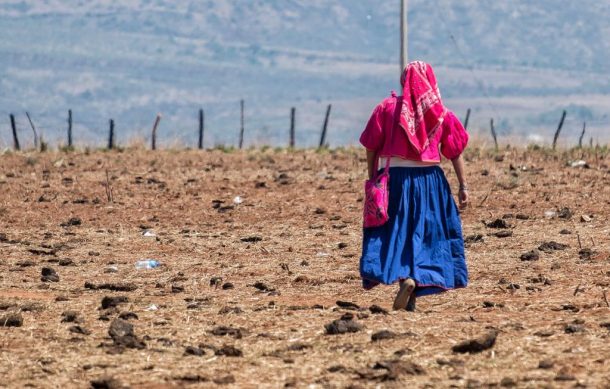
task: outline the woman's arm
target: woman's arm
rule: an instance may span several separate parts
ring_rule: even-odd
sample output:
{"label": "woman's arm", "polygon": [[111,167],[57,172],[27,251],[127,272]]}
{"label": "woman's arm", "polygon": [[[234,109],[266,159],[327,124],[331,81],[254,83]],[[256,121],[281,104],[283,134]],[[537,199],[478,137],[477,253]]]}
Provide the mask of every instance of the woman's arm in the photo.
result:
{"label": "woman's arm", "polygon": [[367,160],[368,174],[369,180],[373,178],[375,171],[375,158],[377,154],[375,151],[372,151],[367,149],[366,152]]}
{"label": "woman's arm", "polygon": [[458,195],[459,205],[462,209],[468,207],[469,198],[467,185],[465,180],[464,171],[464,162],[462,156],[460,156],[451,160],[459,183],[459,191]]}

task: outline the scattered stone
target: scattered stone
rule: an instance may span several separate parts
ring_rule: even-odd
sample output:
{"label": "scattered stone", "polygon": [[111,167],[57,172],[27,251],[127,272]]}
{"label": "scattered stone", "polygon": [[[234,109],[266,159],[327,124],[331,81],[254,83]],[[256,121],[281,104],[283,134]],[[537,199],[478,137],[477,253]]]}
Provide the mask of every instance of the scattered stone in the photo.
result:
{"label": "scattered stone", "polygon": [[243,356],[243,352],[235,347],[230,345],[225,345],[219,349],[215,351],[215,355],[219,356],[236,357],[241,357]]}
{"label": "scattered stone", "polygon": [[559,234],[566,235],[572,234],[572,232],[571,231],[566,229],[562,229],[559,233]]}
{"label": "scattered stone", "polygon": [[498,238],[503,238],[510,237],[513,235],[513,231],[509,230],[503,230],[494,234],[492,234]]}
{"label": "scattered stone", "polygon": [[89,282],[85,282],[84,286],[86,289],[97,290],[106,290],[124,292],[130,292],[138,289],[138,286],[132,283],[104,283],[97,285],[93,283]]}
{"label": "scattered stone", "polygon": [[8,242],[9,239],[8,238],[6,234],[4,233],[0,233],[0,242],[3,243]]}
{"label": "scattered stone", "polygon": [[59,282],[59,276],[54,269],[53,269],[49,267],[43,267],[41,273],[41,281],[44,282]]}
{"label": "scattered stone", "polygon": [[316,214],[318,214],[318,215],[327,213],[326,209],[322,208],[315,208],[317,209],[313,212]]}
{"label": "scattered stone", "polygon": [[84,335],[90,335],[91,333],[89,330],[79,325],[74,325],[76,326],[70,326],[68,330],[72,333]]}
{"label": "scattered stone", "polygon": [[212,334],[216,336],[229,336],[233,337],[237,339],[241,339],[243,336],[242,330],[238,328],[236,328],[225,326],[219,326],[212,329],[214,330],[208,331]]}
{"label": "scattered stone", "polygon": [[341,300],[337,301],[336,300],[336,305],[341,308],[349,310],[358,310],[361,308],[356,304],[351,302],[343,301],[339,301]]}
{"label": "scattered stone", "polygon": [[482,242],[484,241],[484,239],[483,235],[479,234],[474,234],[472,235],[466,236],[464,240],[465,244],[469,244],[473,243]]}
{"label": "scattered stone", "polygon": [[82,220],[79,218],[74,217],[72,218],[71,218],[67,221],[63,223],[60,224],[61,227],[79,226],[82,224]]}
{"label": "scattered stone", "polygon": [[529,215],[521,214],[517,214],[515,217],[516,219],[521,220],[529,220],[530,218],[530,216]]}
{"label": "scattered stone", "polygon": [[271,292],[275,291],[275,289],[270,287],[264,283],[259,281],[252,285],[257,289],[264,292]]}
{"label": "scattered stone", "polygon": [[579,258],[582,260],[590,260],[596,253],[595,251],[589,248],[584,248],[580,250],[579,251]]}
{"label": "scattered stone", "polygon": [[580,332],[583,332],[585,328],[584,327],[583,325],[579,324],[571,323],[573,324],[569,324],[565,325],[564,330],[564,332],[568,334],[572,334]]}
{"label": "scattered stone", "polygon": [[135,335],[133,325],[121,319],[114,319],[111,324],[108,332],[113,341],[115,345],[122,347],[139,349],[143,349],[146,347],[145,343],[141,340]]}
{"label": "scattered stone", "polygon": [[294,343],[287,348],[288,351],[303,351],[307,349],[311,349],[313,347],[310,345],[305,343],[297,342],[295,343]]}
{"label": "scattered stone", "polygon": [[23,324],[23,318],[21,314],[19,314],[11,313],[11,314],[0,316],[0,327],[21,327]]}
{"label": "scattered stone", "polygon": [[18,261],[16,264],[16,266],[18,266],[22,268],[35,266],[36,264],[36,263],[30,260],[24,260],[22,261]]}
{"label": "scattered stone", "polygon": [[223,385],[234,384],[236,381],[233,375],[226,375],[228,376],[218,377],[213,379],[213,382],[218,385]]}
{"label": "scattered stone", "polygon": [[333,335],[349,333],[353,333],[361,331],[364,327],[359,323],[355,322],[353,319],[353,315],[349,314],[344,314],[340,319],[332,321],[331,323],[325,325],[326,335]]}
{"label": "scattered stone", "polygon": [[225,290],[229,290],[234,289],[234,284],[230,282],[229,282],[222,284],[222,289]]}
{"label": "scattered stone", "polygon": [[528,252],[524,253],[520,256],[520,259],[523,261],[534,261],[539,260],[539,251],[535,249]]}
{"label": "scattered stone", "polygon": [[184,292],[184,286],[178,285],[172,285],[171,290],[171,292],[175,294]]}
{"label": "scattered stone", "polygon": [[538,368],[543,369],[550,369],[554,367],[554,363],[552,360],[548,359],[544,359],[540,361],[539,362]]}
{"label": "scattered stone", "polygon": [[398,334],[388,330],[382,330],[372,334],[371,339],[374,343],[375,342],[383,340],[398,338]]}
{"label": "scattered stone", "polygon": [[105,296],[102,300],[101,305],[102,309],[106,309],[118,306],[120,304],[126,303],[130,300],[125,296]]}
{"label": "scattered stone", "polygon": [[464,365],[464,361],[461,360],[456,358],[449,359],[439,358],[436,362],[441,366],[450,366],[455,367]]}
{"label": "scattered stone", "polygon": [[339,242],[341,243],[338,243],[338,248],[340,249],[344,249],[348,247],[348,244],[343,242]]}
{"label": "scattered stone", "polygon": [[480,336],[480,337],[464,341],[452,347],[452,351],[459,353],[478,353],[491,348],[495,345],[496,339],[499,331],[492,330],[487,333]]}
{"label": "scattered stone", "polygon": [[123,312],[119,314],[119,318],[126,321],[134,319],[135,320],[139,320],[139,318],[137,314],[133,312]]}
{"label": "scattered stone", "polygon": [[387,315],[389,312],[385,309],[377,305],[373,305],[369,307],[370,312],[373,314],[382,314]]}
{"label": "scattered stone", "polygon": [[185,349],[184,355],[187,356],[201,356],[205,355],[205,351],[198,347],[192,346],[187,346]]}
{"label": "scattered stone", "polygon": [[608,322],[603,322],[599,324],[600,326],[601,327],[605,328],[609,330],[610,330],[610,321]]}
{"label": "scattered stone", "polygon": [[108,378],[102,378],[95,380],[90,381],[91,388],[94,389],[125,389],[125,385],[124,387],[121,382],[114,378],[110,378],[106,377]]}
{"label": "scattered stone", "polygon": [[588,223],[592,221],[592,218],[590,216],[586,215],[582,215],[580,220],[584,223]]}
{"label": "scattered stone", "polygon": [[504,377],[500,382],[500,386],[503,387],[513,387],[517,386],[517,382],[512,378],[508,377]]}
{"label": "scattered stone", "polygon": [[548,253],[555,251],[564,250],[569,247],[568,245],[555,242],[556,241],[551,241],[549,242],[545,242],[538,247],[538,250]]}
{"label": "scattered stone", "polygon": [[504,304],[502,303],[497,303],[490,301],[484,301],[483,303],[483,307],[487,308],[491,308],[496,307],[503,308],[504,306]]}
{"label": "scattered stone", "polygon": [[555,379],[557,381],[571,381],[576,380],[575,376],[574,375],[569,368],[564,366],[558,371],[556,376]]}
{"label": "scattered stone", "polygon": [[250,237],[246,237],[239,239],[243,242],[250,243],[255,243],[263,240],[264,239],[260,236],[251,236]]}
{"label": "scattered stone", "polygon": [[510,225],[503,219],[497,219],[485,225],[489,228],[500,229],[505,229],[510,228]]}
{"label": "scattered stone", "polygon": [[62,318],[61,322],[64,323],[77,323],[81,321],[77,312],[75,311],[66,311],[62,313]]}
{"label": "scattered stone", "polygon": [[71,259],[60,259],[58,263],[59,266],[72,266],[74,265],[74,261]]}
{"label": "scattered stone", "polygon": [[240,314],[244,312],[241,308],[237,307],[231,307],[225,306],[219,310],[219,314],[222,315],[233,313],[236,314]]}
{"label": "scattered stone", "polygon": [[426,375],[424,368],[410,361],[396,360],[392,361],[388,361],[378,362],[372,367],[376,370],[383,369],[388,370],[385,376],[381,377],[382,381],[390,380],[394,380],[398,379],[401,375]]}
{"label": "scattered stone", "polygon": [[563,219],[569,219],[573,216],[573,212],[567,207],[563,207],[565,208],[560,209],[557,214],[557,217]]}
{"label": "scattered stone", "polygon": [[57,254],[57,250],[55,249],[51,249],[47,250],[43,249],[37,249],[31,248],[27,250],[34,255],[47,256],[54,256]]}
{"label": "scattered stone", "polygon": [[223,278],[221,277],[215,277],[217,276],[210,278],[210,287],[214,287],[217,288],[222,284]]}

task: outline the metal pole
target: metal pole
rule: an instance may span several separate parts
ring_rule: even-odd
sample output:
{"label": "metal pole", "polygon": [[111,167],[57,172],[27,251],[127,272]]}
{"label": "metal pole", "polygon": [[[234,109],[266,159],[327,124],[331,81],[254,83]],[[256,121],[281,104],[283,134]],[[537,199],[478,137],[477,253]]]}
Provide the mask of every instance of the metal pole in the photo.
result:
{"label": "metal pole", "polygon": [[401,0],[401,4],[400,29],[400,65],[401,66],[400,71],[401,76],[408,62],[408,0]]}

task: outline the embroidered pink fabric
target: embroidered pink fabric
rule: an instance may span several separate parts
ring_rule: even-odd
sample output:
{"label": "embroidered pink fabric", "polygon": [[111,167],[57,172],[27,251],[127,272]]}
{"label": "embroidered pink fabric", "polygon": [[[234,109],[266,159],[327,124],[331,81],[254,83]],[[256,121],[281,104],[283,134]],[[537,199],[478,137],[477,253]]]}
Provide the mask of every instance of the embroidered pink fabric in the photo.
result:
{"label": "embroidered pink fabric", "polygon": [[406,131],[394,131],[393,141],[389,141],[389,135],[392,129],[398,122],[402,106],[402,96],[398,97],[392,91],[392,96],[382,101],[374,110],[365,129],[361,135],[360,142],[367,149],[378,153],[380,157],[397,157],[414,161],[433,162],[440,162],[441,154],[448,159],[458,158],[467,145],[469,136],[459,120],[452,112],[447,110],[443,120],[439,127],[428,140],[429,146],[420,152],[416,149],[409,140]]}

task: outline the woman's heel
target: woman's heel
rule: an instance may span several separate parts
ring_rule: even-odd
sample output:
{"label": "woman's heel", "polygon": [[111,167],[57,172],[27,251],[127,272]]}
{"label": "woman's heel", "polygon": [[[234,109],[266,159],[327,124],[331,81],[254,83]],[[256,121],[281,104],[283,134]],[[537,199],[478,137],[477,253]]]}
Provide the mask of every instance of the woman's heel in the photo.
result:
{"label": "woman's heel", "polygon": [[400,287],[393,304],[393,309],[396,310],[406,309],[409,299],[411,295],[415,288],[416,284],[414,280],[409,278],[410,279],[400,281]]}

